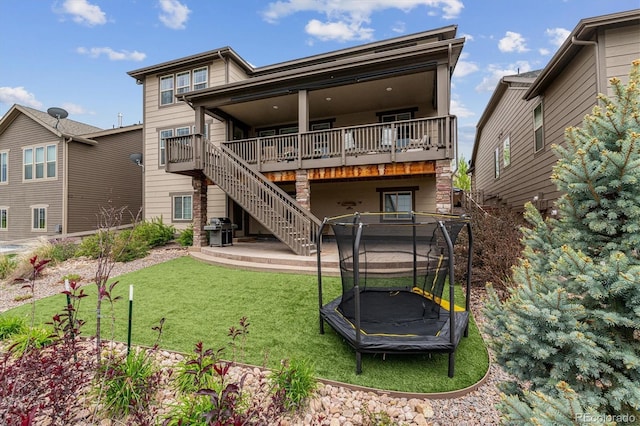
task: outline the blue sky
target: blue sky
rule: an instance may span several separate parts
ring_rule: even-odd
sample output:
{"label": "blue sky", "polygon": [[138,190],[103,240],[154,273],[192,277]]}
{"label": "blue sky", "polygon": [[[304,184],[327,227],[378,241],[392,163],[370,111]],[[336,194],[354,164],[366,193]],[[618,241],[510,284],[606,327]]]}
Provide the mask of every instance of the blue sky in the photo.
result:
{"label": "blue sky", "polygon": [[229,45],[253,66],[262,66],[454,24],[458,26],[458,35],[467,39],[453,78],[452,111],[459,119],[460,152],[469,160],[477,123],[500,77],[543,68],[569,33],[581,19],[640,7],[639,0],[301,0],[113,0],[0,0],[0,116],[16,103],[44,110],[53,106],[66,108],[69,118],[106,129],[118,125],[120,113],[124,126],[142,121],[142,90],[126,72],[132,70]]}

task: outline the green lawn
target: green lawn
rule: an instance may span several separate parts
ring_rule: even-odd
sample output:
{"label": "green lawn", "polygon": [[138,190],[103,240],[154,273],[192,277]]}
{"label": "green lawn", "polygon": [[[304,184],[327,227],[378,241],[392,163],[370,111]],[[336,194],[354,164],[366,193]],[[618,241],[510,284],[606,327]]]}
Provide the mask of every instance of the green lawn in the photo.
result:
{"label": "green lawn", "polygon": [[[355,352],[327,325],[324,335],[319,334],[317,276],[244,271],[207,264],[189,257],[183,257],[118,277],[119,282],[114,292],[124,298],[115,303],[115,340],[126,341],[129,285],[134,285],[134,298],[132,344],[152,345],[157,335],[150,329],[166,317],[161,343],[162,347],[183,352],[191,352],[195,343],[202,340],[207,347],[216,349],[226,347],[227,360],[232,357],[228,334],[230,326],[237,326],[241,317],[246,316],[250,324],[243,357],[238,355],[235,360],[257,365],[277,366],[283,358],[309,358],[314,364],[318,377],[382,389],[410,392],[439,392],[460,389],[476,383],[488,369],[488,355],[475,323],[471,321],[469,337],[462,339],[456,354],[455,378],[447,377],[447,354],[419,355],[363,355],[363,373],[355,375]],[[83,287],[90,297],[83,298],[78,317],[88,321],[83,330],[85,334],[95,333],[95,284]],[[62,311],[66,302],[62,294],[37,301],[36,322],[47,322],[54,313]],[[339,278],[323,278],[324,302],[328,302],[340,294]],[[104,338],[112,338],[110,313],[106,305],[103,311]],[[26,304],[1,315],[29,315],[32,305]]]}

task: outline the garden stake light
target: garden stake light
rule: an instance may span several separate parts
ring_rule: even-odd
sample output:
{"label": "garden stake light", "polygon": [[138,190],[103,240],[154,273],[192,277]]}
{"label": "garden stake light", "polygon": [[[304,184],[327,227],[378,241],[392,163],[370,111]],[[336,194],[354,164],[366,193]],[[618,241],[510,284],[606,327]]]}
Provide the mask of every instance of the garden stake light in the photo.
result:
{"label": "garden stake light", "polygon": [[130,285],[129,292],[129,304],[128,323],[128,327],[127,348],[127,356],[128,356],[130,352],[131,340],[132,318],[133,296],[133,285]]}

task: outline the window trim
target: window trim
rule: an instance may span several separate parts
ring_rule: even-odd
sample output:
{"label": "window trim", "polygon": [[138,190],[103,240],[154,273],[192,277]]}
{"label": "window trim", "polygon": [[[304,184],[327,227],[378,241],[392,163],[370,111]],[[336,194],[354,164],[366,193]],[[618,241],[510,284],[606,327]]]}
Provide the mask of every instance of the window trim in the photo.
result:
{"label": "window trim", "polygon": [[496,147],[494,153],[494,179],[499,179],[500,177],[500,147]]}
{"label": "window trim", "polygon": [[[30,206],[31,214],[31,232],[47,232],[48,212],[48,205],[38,204],[40,205],[34,205]],[[43,212],[44,220],[44,227],[34,227],[36,219],[35,214],[38,209],[38,213]]]}
{"label": "window trim", "polygon": [[[172,223],[191,223],[193,220],[193,198],[194,198],[192,193],[170,193],[171,201],[171,219]],[[175,202],[176,198],[182,198],[183,200],[182,214],[184,217],[184,199],[187,198],[191,200],[190,218],[187,219],[183,218],[176,218],[176,213]]]}
{"label": "window trim", "polygon": [[[192,91],[204,89],[209,87],[209,66],[200,66],[192,69],[183,70],[170,74],[163,75],[158,77],[159,101],[159,105],[160,107],[173,105],[177,103],[175,97],[178,95]],[[179,86],[179,76],[188,76],[188,84]],[[171,80],[171,89],[163,90],[162,85],[163,81],[168,81]],[[163,94],[172,91],[170,99],[172,100],[163,103]],[[195,81],[197,76],[205,79],[196,83]]]}
{"label": "window trim", "polygon": [[[164,106],[173,105],[175,102],[175,77],[174,73],[169,75],[159,76],[159,105]],[[171,91],[170,102],[163,102],[163,93]],[[168,81],[171,80],[171,89],[163,89],[162,85],[163,81]]]}
{"label": "window trim", "polygon": [[[9,206],[0,206],[0,231],[8,231],[9,219]],[[3,221],[3,216],[4,217],[4,223]]]}
{"label": "window trim", "polygon": [[[27,146],[22,148],[22,182],[30,182],[52,180],[56,180],[58,177],[57,169],[58,165],[58,148],[57,143],[48,143],[50,144]],[[53,161],[48,161],[49,155],[49,148],[53,148]],[[42,150],[42,161],[37,161],[37,154],[38,150]],[[42,165],[42,177],[38,177],[38,165]],[[27,152],[31,152],[31,162],[26,163]],[[52,165],[53,176],[49,176],[49,166]],[[29,178],[26,177],[27,168],[29,168],[31,172]]]}
{"label": "window trim", "polygon": [[9,181],[9,150],[0,150],[0,185],[7,185]]}
{"label": "window trim", "polygon": [[[533,115],[532,119],[533,123],[533,139],[534,153],[537,153],[543,151],[545,147],[544,134],[544,110],[543,101],[538,102],[533,109]],[[540,112],[539,114],[540,118],[540,122],[538,126],[536,123],[536,112],[539,108]],[[537,139],[536,134],[539,129],[540,131],[540,147],[538,147]]]}

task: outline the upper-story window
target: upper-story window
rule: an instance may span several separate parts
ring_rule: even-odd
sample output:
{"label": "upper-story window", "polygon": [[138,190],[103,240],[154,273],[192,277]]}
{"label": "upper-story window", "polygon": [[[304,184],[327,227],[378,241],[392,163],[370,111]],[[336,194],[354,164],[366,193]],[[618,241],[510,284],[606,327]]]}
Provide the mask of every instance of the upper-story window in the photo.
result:
{"label": "upper-story window", "polygon": [[57,145],[48,145],[44,146],[25,148],[23,152],[23,167],[24,171],[23,180],[29,180],[50,179],[56,177],[57,155]]}
{"label": "upper-story window", "polygon": [[197,90],[202,89],[207,87],[207,82],[208,70],[206,66],[202,68],[196,69],[193,72],[193,90]]}
{"label": "upper-story window", "polygon": [[534,140],[534,151],[537,152],[543,149],[544,147],[543,119],[543,106],[540,102],[535,108],[533,112],[533,118]]}
{"label": "upper-story window", "polygon": [[160,77],[160,105],[170,105],[174,103],[175,99],[174,95],[181,94],[194,90],[202,89],[207,87],[208,77],[208,67],[201,67],[193,70],[182,71],[175,74],[167,75]]}
{"label": "upper-story window", "polygon": [[161,77],[160,82],[160,105],[166,105],[174,103],[174,75],[169,76]]}
{"label": "upper-story window", "polygon": [[190,91],[191,85],[191,75],[190,71],[180,73],[176,74],[176,93],[181,94]]}
{"label": "upper-story window", "polygon": [[1,151],[0,154],[0,184],[6,184],[8,181],[8,152],[6,151]]}
{"label": "upper-story window", "polygon": [[4,206],[0,206],[0,230],[5,230],[5,232],[8,228],[8,207]]}

